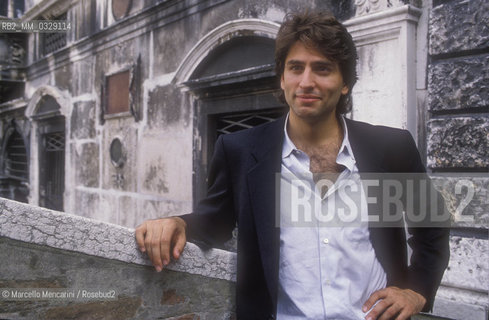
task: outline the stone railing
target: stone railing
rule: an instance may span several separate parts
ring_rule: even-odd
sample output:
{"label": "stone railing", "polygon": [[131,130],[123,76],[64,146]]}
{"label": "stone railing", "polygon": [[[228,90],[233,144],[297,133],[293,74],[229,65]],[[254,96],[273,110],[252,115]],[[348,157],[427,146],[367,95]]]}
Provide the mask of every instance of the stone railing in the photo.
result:
{"label": "stone railing", "polygon": [[235,253],[215,249],[203,251],[193,244],[188,242],[179,262],[173,262],[161,273],[155,272],[146,256],[137,249],[134,237],[134,230],[70,214],[53,211],[0,198],[0,289],[2,293],[0,300],[0,319],[55,319],[78,318],[88,315],[92,318],[117,319],[228,319],[234,317]]}

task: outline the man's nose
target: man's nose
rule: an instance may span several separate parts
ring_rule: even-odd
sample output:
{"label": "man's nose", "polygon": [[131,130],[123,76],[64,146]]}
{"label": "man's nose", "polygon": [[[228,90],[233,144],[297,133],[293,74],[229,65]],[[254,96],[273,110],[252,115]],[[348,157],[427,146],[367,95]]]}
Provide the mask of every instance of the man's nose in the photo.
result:
{"label": "man's nose", "polygon": [[314,78],[312,73],[310,69],[306,68],[302,74],[301,80],[299,84],[301,88],[310,88],[314,86]]}

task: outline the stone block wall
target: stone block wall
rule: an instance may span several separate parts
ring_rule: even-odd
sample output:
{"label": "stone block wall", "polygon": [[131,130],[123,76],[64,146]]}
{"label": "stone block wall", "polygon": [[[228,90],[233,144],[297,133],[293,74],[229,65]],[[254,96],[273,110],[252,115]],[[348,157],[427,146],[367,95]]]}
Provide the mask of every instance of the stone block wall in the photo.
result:
{"label": "stone block wall", "polygon": [[[459,319],[488,319],[488,300],[489,280],[487,276],[489,256],[488,226],[489,200],[487,193],[489,181],[489,3],[484,0],[463,1],[459,0],[446,1],[433,1],[429,24],[428,108],[429,118],[427,125],[427,166],[437,181],[445,181],[443,192],[452,211],[457,210],[470,219],[465,221],[455,221],[452,230],[450,263],[438,294],[439,298],[435,304],[435,311],[444,316]],[[462,188],[456,196],[454,192],[447,192],[446,188],[452,188],[455,183],[465,181],[471,186],[475,193],[471,194],[468,188]]]}
{"label": "stone block wall", "polygon": [[[235,254],[217,249],[203,251],[189,242],[180,260],[172,263],[161,273],[156,273],[144,255],[139,253],[134,240],[134,230],[73,215],[48,210],[0,198],[0,288],[0,319],[210,319],[234,319]],[[19,292],[26,292],[31,295],[19,299]]]}

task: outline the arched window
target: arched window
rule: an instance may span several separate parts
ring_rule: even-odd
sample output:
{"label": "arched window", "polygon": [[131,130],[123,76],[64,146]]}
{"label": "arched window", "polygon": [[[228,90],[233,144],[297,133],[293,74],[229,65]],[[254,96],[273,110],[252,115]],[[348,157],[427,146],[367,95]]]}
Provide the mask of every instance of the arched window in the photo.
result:
{"label": "arched window", "polygon": [[17,129],[13,127],[9,127],[4,134],[5,139],[2,148],[2,170],[0,178],[0,196],[18,201],[27,203],[27,198],[29,191],[28,185],[29,175],[29,171],[27,151],[24,139]]}
{"label": "arched window", "polygon": [[23,181],[28,181],[28,161],[27,156],[26,149],[23,138],[17,130],[14,130],[10,136],[6,145],[4,156],[5,157],[4,166],[4,172],[6,176]]}

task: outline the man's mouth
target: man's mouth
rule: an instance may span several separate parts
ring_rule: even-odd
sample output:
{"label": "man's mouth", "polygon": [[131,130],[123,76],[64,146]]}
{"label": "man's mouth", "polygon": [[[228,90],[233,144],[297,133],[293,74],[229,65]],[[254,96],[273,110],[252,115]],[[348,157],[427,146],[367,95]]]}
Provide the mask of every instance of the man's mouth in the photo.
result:
{"label": "man's mouth", "polygon": [[308,102],[314,102],[322,99],[321,98],[319,95],[309,94],[295,94],[296,98],[302,101],[307,103]]}

